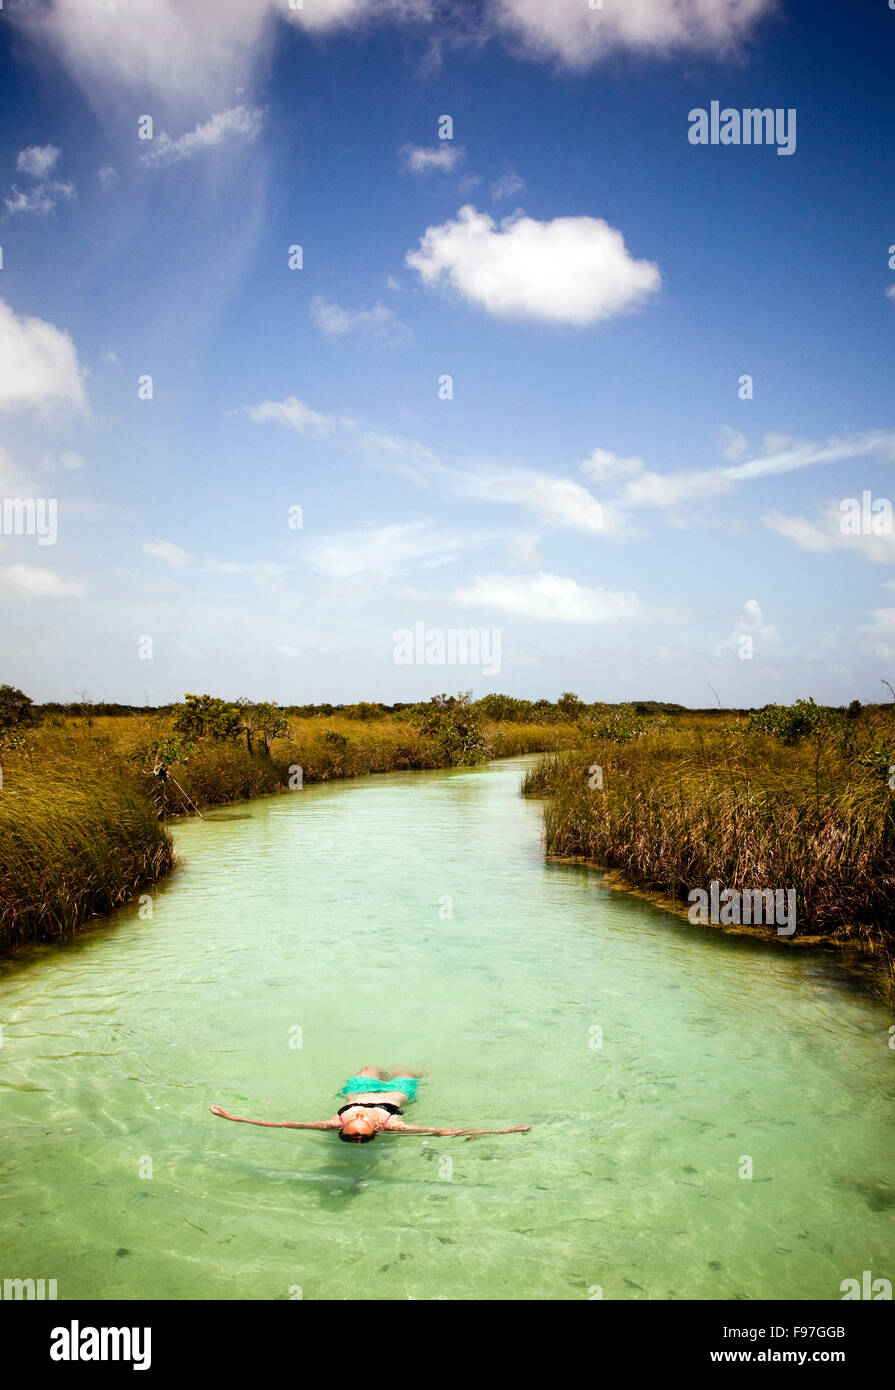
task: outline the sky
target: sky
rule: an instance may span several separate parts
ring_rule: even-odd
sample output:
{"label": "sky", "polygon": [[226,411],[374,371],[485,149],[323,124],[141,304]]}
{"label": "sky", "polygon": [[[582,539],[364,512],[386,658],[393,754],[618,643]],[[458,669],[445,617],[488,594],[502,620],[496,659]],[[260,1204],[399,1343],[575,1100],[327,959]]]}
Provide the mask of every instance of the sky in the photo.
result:
{"label": "sky", "polygon": [[[5,0],[0,15],[0,678],[41,700],[93,699],[155,705],[202,692],[291,703],[422,700],[441,690],[603,700],[650,699],[744,707],[810,696],[831,704],[887,698],[881,680],[895,681],[895,539],[891,521],[895,451],[895,196],[893,192],[895,9],[875,0],[567,0]],[[741,112],[768,109],[780,120],[747,145]],[[702,112],[716,103],[716,143],[696,144]]]}

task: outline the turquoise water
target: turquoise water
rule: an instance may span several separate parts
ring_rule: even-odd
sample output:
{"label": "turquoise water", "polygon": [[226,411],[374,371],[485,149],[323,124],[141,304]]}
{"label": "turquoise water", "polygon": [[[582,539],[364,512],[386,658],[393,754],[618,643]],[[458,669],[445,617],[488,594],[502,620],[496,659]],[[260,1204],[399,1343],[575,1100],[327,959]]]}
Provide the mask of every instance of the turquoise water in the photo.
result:
{"label": "turquoise water", "polygon": [[[151,921],[130,908],[70,941],[5,965],[0,976],[0,1108],[5,1139],[0,1206],[4,1277],[57,1278],[60,1298],[465,1299],[674,1298],[838,1299],[844,1278],[895,1277],[890,1127],[893,1068],[888,1009],[856,988],[825,958],[723,938],[603,886],[596,872],[542,861],[539,805],[518,797],[521,760],[481,769],[391,775],[319,786],[217,812],[175,830],[183,867],[154,893]],[[255,1118],[314,1120],[334,1114],[338,1085],[365,1063],[427,1072],[410,1123],[459,1126],[534,1125],[532,1133],[466,1141],[392,1136],[358,1148],[332,1135],[238,1126],[208,1114],[210,1102]]]}

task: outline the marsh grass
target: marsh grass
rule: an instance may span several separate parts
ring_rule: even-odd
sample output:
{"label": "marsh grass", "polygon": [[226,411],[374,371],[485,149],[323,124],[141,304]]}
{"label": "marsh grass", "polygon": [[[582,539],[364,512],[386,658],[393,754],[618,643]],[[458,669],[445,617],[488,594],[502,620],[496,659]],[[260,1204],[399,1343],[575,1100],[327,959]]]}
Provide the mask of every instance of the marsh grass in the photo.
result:
{"label": "marsh grass", "polygon": [[[439,767],[445,758],[407,719],[289,718],[289,736],[274,740],[269,754],[257,746],[251,754],[243,740],[200,739],[184,760],[172,763],[165,781],[153,775],[153,747],[174,736],[174,716],[134,716],[48,719],[2,751],[3,788],[0,792],[0,952],[32,940],[46,940],[70,931],[95,915],[109,912],[170,871],[174,852],[163,821],[216,805],[288,790],[295,767],[305,784],[382,772]],[[487,757],[498,757],[571,745],[578,737],[574,725],[520,725],[504,722],[485,726]]]}
{"label": "marsh grass", "polygon": [[[543,758],[522,783],[525,794],[545,797],[544,818],[546,850],[552,856],[578,857],[621,874],[631,885],[659,892],[685,906],[688,892],[717,880],[724,889],[795,888],[798,898],[798,933],[889,952],[895,935],[895,795],[880,770],[889,754],[872,757],[869,750],[895,745],[890,717],[833,734],[821,733],[789,747],[773,736],[748,730],[745,722],[709,718],[658,727],[623,745],[595,738],[572,752]],[[590,768],[602,768],[602,790],[589,785]]]}
{"label": "marsh grass", "polygon": [[173,844],[149,800],[123,776],[57,767],[50,779],[29,770],[5,778],[0,807],[0,949],[7,950],[28,941],[52,939],[95,916],[109,913],[169,871],[173,865]]}

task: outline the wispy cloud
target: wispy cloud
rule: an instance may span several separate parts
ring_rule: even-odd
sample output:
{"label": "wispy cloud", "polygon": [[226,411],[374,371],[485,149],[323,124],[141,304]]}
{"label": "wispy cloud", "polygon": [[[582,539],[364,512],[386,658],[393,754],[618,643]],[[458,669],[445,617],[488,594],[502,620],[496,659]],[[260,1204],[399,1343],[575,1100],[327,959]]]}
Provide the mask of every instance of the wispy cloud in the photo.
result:
{"label": "wispy cloud", "polygon": [[[819,465],[875,455],[895,459],[895,433],[878,431],[847,438],[832,437],[822,442],[795,440],[777,434],[765,436],[764,452],[741,462],[706,470],[691,470],[664,474],[648,470],[639,459],[623,460],[627,471],[615,473],[622,480],[617,492],[619,502],[624,505],[669,508],[731,491],[738,483],[787,473]],[[613,455],[598,449],[591,459],[581,465],[584,472],[595,478],[600,471],[600,456],[610,459],[604,470],[608,481],[611,476]],[[740,438],[725,441],[728,453],[733,446],[738,458],[743,452]]]}
{"label": "wispy cloud", "polygon": [[45,217],[56,208],[60,201],[69,201],[77,195],[73,183],[52,181],[39,184],[29,191],[22,191],[15,185],[11,185],[10,194],[3,199],[8,213],[13,216],[32,213]]}
{"label": "wispy cloud", "polygon": [[41,146],[32,146],[22,149],[17,157],[16,166],[17,170],[38,179],[44,179],[53,170],[61,152],[60,148],[51,144]]}
{"label": "wispy cloud", "polygon": [[87,592],[86,586],[78,581],[67,579],[46,568],[27,564],[20,563],[10,565],[0,566],[0,592],[24,594],[33,598],[56,597],[79,597]]}
{"label": "wispy cloud", "polygon": [[554,476],[524,469],[510,470],[495,467],[471,471],[454,470],[450,474],[455,490],[467,496],[489,502],[510,504],[521,507],[535,515],[546,525],[572,529],[590,534],[603,532],[607,522],[605,510],[586,488],[572,479]]}
{"label": "wispy cloud", "polygon": [[394,578],[413,568],[437,568],[453,562],[465,553],[494,541],[495,536],[471,532],[437,528],[428,519],[410,522],[368,527],[308,540],[306,548],[306,558],[313,569],[334,578],[346,579],[364,575]]}
{"label": "wispy cloud", "polygon": [[410,329],[398,320],[391,309],[378,302],[371,310],[350,311],[318,295],[311,301],[311,316],[316,326],[329,341],[336,341],[351,335],[369,337],[392,346],[397,346],[410,340],[413,336]]}
{"label": "wispy cloud", "polygon": [[220,146],[235,139],[249,141],[257,137],[263,126],[264,112],[259,109],[250,109],[242,105],[214,114],[208,121],[199,124],[191,131],[175,139],[163,133],[152,142],[152,147],[140,156],[144,164],[154,166],[174,164]]}
{"label": "wispy cloud", "polygon": [[526,187],[525,181],[513,168],[509,168],[490,185],[490,196],[494,202],[512,198],[524,191]]}
{"label": "wispy cloud", "polygon": [[332,417],[313,410],[295,396],[290,396],[281,401],[267,401],[254,406],[244,406],[245,413],[256,423],[275,422],[290,428],[300,434],[315,433],[321,435],[329,435],[335,425]]}
{"label": "wispy cloud", "polygon": [[192,557],[184,550],[171,542],[156,538],[149,538],[142,543],[142,551],[153,558],[159,559],[175,568],[181,569],[186,567],[192,563]]}
{"label": "wispy cloud", "polygon": [[[869,528],[865,531],[842,527],[846,518],[839,502],[832,501],[819,515],[816,521],[796,516],[788,517],[775,510],[766,514],[761,519],[767,527],[805,551],[821,553],[837,550],[850,550],[869,562],[883,564],[895,564],[895,535],[891,531],[891,517],[888,530],[881,528],[876,532]],[[872,527],[874,519],[871,515],[869,519]]]}
{"label": "wispy cloud", "polygon": [[462,147],[454,145],[453,141],[444,141],[433,147],[422,147],[409,143],[403,145],[400,151],[401,159],[401,168],[406,172],[428,175],[434,172],[452,172],[463,159],[464,153]]}
{"label": "wispy cloud", "polygon": [[642,606],[637,594],[579,585],[574,579],[544,572],[531,576],[510,576],[499,574],[476,576],[470,585],[456,590],[452,596],[456,602],[490,608],[539,621],[593,624],[603,625],[635,620],[642,616]]}

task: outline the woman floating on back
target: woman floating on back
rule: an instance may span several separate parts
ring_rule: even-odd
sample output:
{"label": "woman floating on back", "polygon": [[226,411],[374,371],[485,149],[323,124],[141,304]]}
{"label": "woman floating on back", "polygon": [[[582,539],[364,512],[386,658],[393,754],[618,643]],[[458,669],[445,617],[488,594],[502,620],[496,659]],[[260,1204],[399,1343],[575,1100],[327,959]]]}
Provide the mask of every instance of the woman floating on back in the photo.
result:
{"label": "woman floating on back", "polygon": [[247,1119],[229,1114],[221,1106],[210,1106],[211,1113],[234,1121],[270,1127],[323,1130],[338,1129],[341,1141],[357,1143],[370,1142],[380,1132],[474,1137],[478,1135],[528,1132],[531,1126],[518,1126],[500,1130],[481,1130],[407,1126],[401,1118],[403,1104],[415,1101],[419,1078],[416,1074],[396,1075],[372,1066],[365,1066],[336,1092],[348,1102],[329,1120],[314,1122],[281,1122]]}

